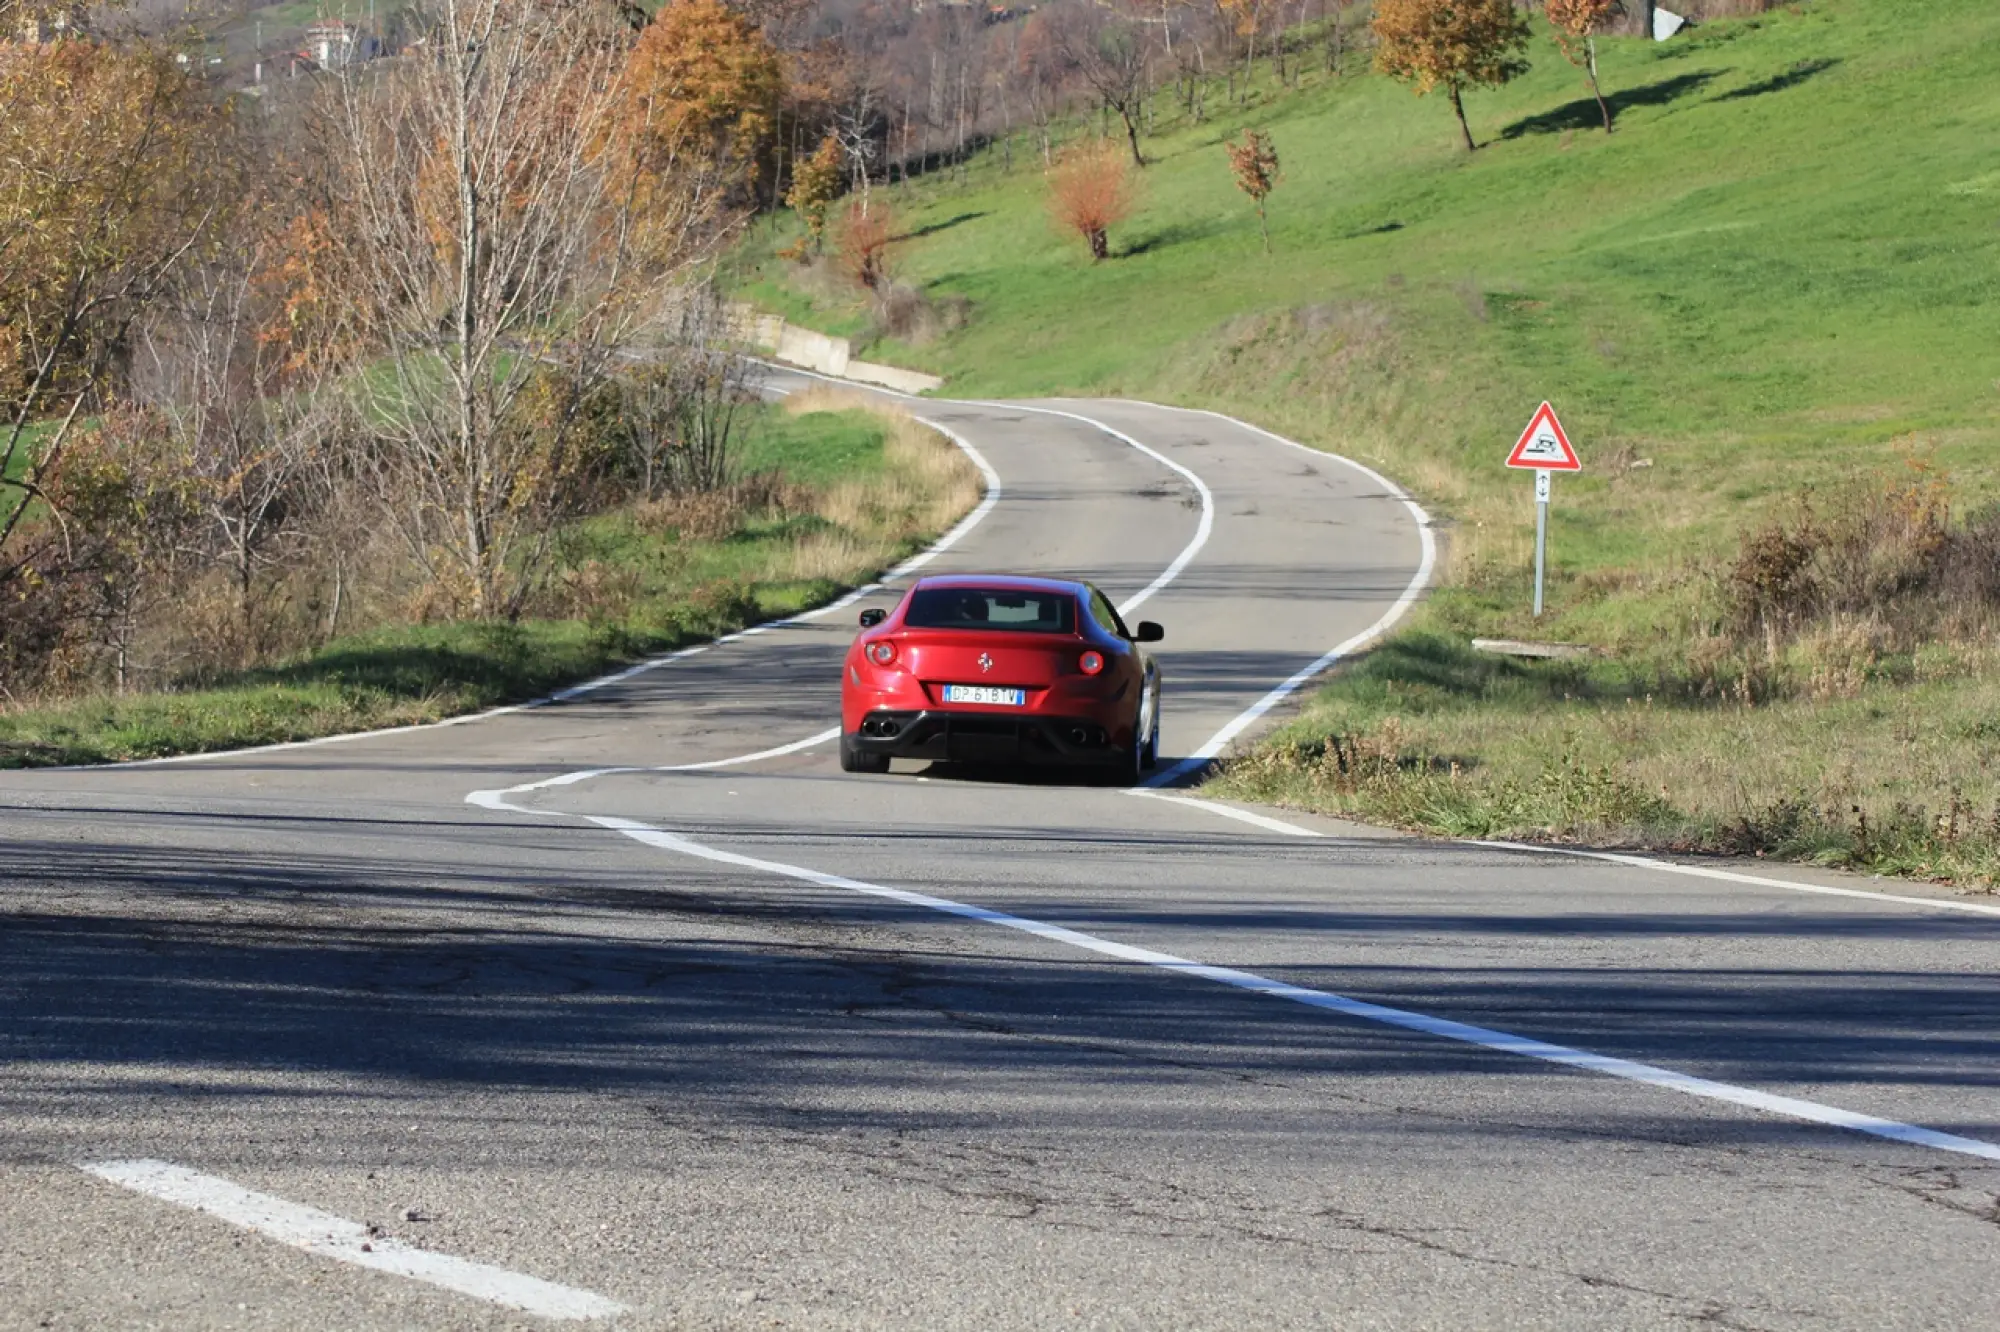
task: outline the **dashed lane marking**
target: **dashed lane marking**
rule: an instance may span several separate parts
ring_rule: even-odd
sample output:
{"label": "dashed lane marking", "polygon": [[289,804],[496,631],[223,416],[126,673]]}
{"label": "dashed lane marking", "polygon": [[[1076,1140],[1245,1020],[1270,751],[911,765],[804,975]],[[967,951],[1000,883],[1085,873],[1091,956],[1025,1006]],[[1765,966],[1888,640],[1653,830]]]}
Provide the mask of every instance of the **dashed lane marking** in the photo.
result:
{"label": "dashed lane marking", "polygon": [[595,1293],[417,1247],[392,1238],[374,1236],[360,1223],[243,1187],[231,1181],[158,1160],[136,1159],[84,1163],[78,1167],[98,1178],[173,1205],[197,1211],[323,1258],[407,1278],[550,1320],[583,1320],[603,1318],[626,1312],[626,1306]]}

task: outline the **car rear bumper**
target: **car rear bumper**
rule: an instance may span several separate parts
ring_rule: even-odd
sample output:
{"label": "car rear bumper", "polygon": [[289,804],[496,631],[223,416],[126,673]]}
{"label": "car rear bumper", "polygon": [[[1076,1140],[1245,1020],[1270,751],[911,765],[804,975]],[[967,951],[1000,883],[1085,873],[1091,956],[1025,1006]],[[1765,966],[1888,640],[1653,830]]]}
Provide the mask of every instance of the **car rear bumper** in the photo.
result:
{"label": "car rear bumper", "polygon": [[1053,764],[1076,765],[1117,762],[1116,734],[1093,718],[924,709],[916,711],[879,710],[867,714],[848,741],[859,753],[937,762]]}

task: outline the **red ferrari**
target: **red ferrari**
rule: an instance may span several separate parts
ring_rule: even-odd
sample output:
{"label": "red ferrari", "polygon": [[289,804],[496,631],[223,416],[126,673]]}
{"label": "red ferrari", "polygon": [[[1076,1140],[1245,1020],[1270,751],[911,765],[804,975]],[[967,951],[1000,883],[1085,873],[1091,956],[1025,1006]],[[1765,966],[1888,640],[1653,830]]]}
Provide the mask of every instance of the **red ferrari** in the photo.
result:
{"label": "red ferrari", "polygon": [[892,758],[991,764],[1017,763],[1092,766],[1129,784],[1157,761],[1161,675],[1152,655],[1139,646],[1163,639],[1161,626],[1144,620],[1130,631],[1107,598],[1088,583],[1050,578],[986,575],[923,577],[892,611],[867,609],[843,667],[841,762],[845,771],[886,773]]}

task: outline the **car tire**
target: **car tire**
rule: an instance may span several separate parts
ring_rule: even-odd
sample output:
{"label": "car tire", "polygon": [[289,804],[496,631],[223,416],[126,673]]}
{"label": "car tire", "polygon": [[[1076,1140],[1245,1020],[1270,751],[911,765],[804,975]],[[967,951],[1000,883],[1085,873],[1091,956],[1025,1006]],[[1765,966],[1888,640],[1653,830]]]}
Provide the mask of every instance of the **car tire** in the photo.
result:
{"label": "car tire", "polygon": [[1107,775],[1111,784],[1120,787],[1136,786],[1142,779],[1147,765],[1146,758],[1149,748],[1148,741],[1138,736],[1136,718],[1131,742],[1119,750],[1118,754]]}
{"label": "car tire", "polygon": [[1160,722],[1160,702],[1157,692],[1154,699],[1154,715],[1150,732],[1146,740],[1141,758],[1141,768],[1146,771],[1153,771],[1158,766]]}
{"label": "car tire", "polygon": [[850,773],[885,774],[891,769],[889,756],[869,753],[859,749],[852,736],[842,735],[840,743],[840,764],[843,771]]}

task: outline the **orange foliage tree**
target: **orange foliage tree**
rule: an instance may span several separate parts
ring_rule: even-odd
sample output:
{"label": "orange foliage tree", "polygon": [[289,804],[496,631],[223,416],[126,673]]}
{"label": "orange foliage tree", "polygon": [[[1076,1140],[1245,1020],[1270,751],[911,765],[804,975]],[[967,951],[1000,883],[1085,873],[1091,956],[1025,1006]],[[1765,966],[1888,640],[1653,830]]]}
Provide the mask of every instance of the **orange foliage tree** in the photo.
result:
{"label": "orange foliage tree", "polygon": [[1376,67],[1384,73],[1413,85],[1419,97],[1439,87],[1446,89],[1468,151],[1477,148],[1463,109],[1462,93],[1470,86],[1500,86],[1528,69],[1523,53],[1530,36],[1527,23],[1510,0],[1379,0],[1370,26],[1377,40]]}
{"label": "orange foliage tree", "polygon": [[794,169],[792,185],[786,197],[786,203],[797,212],[804,222],[815,254],[823,249],[827,209],[837,194],[843,177],[845,154],[837,137],[829,132],[812,156],[799,161]]}
{"label": "orange foliage tree", "polygon": [[879,291],[891,279],[889,247],[895,242],[897,219],[887,202],[877,202],[867,207],[857,201],[849,206],[839,232],[838,251],[843,269],[858,285],[871,291]]}
{"label": "orange foliage tree", "polygon": [[656,179],[675,173],[690,154],[706,164],[719,163],[728,183],[750,184],[774,130],[785,83],[776,52],[755,25],[715,0],[672,0],[640,34],[627,63],[622,83],[624,121],[636,165]]}
{"label": "orange foliage tree", "polygon": [[1586,72],[1591,91],[1598,104],[1606,133],[1613,129],[1613,114],[1600,88],[1594,37],[1613,19],[1623,13],[1622,0],[1546,0],[1546,14],[1555,31],[1557,42],[1566,59]]}
{"label": "orange foliage tree", "polygon": [[[100,399],[129,342],[133,322],[161,295],[172,272],[217,235],[230,189],[224,112],[161,49],[113,47],[80,38],[43,44],[0,42],[0,314],[0,585],[9,582],[33,561],[37,540],[17,541],[57,476],[68,437],[88,405]],[[44,537],[54,529],[33,523]]]}
{"label": "orange foliage tree", "polygon": [[1225,142],[1236,186],[1255,203],[1265,252],[1271,251],[1266,215],[1266,198],[1281,180],[1279,159],[1274,145],[1264,130],[1247,129],[1242,143]]}
{"label": "orange foliage tree", "polygon": [[1057,224],[1083,237],[1095,263],[1109,257],[1108,229],[1128,219],[1137,206],[1137,179],[1129,157],[1108,141],[1099,141],[1069,150],[1048,174],[1050,211]]}

